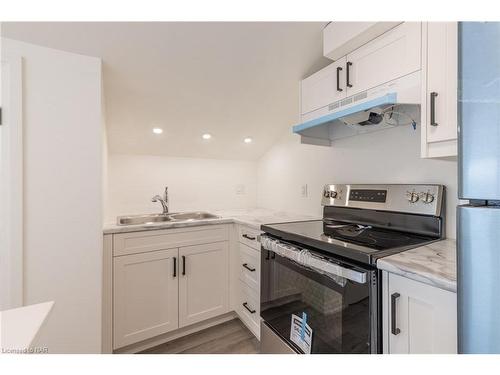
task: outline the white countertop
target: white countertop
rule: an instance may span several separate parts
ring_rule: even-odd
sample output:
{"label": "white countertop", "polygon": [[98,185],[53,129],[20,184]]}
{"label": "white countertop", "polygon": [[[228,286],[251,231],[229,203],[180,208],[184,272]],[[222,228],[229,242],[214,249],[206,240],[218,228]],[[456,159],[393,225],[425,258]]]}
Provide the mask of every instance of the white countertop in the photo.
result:
{"label": "white countertop", "polygon": [[380,259],[377,263],[377,268],[443,289],[454,292],[457,290],[456,281],[456,242],[452,239],[446,239],[397,254]]}
{"label": "white countertop", "polygon": [[0,312],[0,332],[2,353],[30,353],[29,349],[51,310],[55,302],[47,302],[3,311]]}
{"label": "white countertop", "polygon": [[105,224],[103,230],[104,234],[131,232],[138,231],[153,230],[185,227],[205,225],[211,225],[232,223],[243,224],[258,229],[264,224],[280,223],[296,221],[315,220],[321,220],[320,216],[315,216],[299,214],[261,208],[255,208],[251,209],[217,210],[209,210],[207,211],[218,216],[221,218],[191,221],[177,222],[169,222],[155,223],[143,225],[118,225],[115,223]]}

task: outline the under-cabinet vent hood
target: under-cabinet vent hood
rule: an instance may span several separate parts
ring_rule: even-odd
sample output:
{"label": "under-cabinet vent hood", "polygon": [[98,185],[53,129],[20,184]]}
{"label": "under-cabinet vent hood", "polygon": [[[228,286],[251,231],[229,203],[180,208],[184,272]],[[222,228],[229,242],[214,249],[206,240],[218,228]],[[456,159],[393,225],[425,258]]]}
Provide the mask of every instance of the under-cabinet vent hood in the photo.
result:
{"label": "under-cabinet vent hood", "polygon": [[357,94],[332,103],[327,106],[301,116],[303,122],[293,127],[293,132],[300,135],[302,143],[331,146],[331,141],[338,139],[380,130],[387,129],[402,125],[416,125],[420,118],[420,72],[416,72],[409,75]]}

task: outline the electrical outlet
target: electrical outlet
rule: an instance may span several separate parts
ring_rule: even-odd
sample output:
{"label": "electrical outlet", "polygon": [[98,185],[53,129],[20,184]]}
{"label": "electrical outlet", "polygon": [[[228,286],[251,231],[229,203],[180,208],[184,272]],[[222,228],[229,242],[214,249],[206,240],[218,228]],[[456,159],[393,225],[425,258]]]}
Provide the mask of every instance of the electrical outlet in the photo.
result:
{"label": "electrical outlet", "polygon": [[303,184],[301,187],[301,194],[302,198],[307,198],[308,196],[308,186],[307,184]]}
{"label": "electrical outlet", "polygon": [[245,193],[245,185],[241,184],[237,184],[239,185],[236,185],[235,191],[237,195],[244,195]]}

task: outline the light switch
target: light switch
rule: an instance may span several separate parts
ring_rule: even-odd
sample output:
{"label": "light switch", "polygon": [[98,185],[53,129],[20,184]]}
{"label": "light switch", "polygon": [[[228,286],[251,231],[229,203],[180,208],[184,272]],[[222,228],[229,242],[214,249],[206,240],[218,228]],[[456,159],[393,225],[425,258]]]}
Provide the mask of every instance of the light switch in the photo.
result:
{"label": "light switch", "polygon": [[307,184],[303,184],[301,187],[301,195],[303,198],[307,198],[308,196],[308,186]]}
{"label": "light switch", "polygon": [[237,195],[244,195],[245,193],[245,185],[241,184],[237,184],[235,190]]}

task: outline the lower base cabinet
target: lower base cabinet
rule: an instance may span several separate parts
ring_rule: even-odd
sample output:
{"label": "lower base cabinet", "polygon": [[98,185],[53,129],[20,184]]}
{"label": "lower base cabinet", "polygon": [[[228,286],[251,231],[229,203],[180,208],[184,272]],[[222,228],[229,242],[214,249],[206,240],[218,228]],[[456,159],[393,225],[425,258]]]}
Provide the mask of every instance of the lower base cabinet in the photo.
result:
{"label": "lower base cabinet", "polygon": [[227,242],[214,243],[185,247],[179,249],[182,271],[179,280],[179,328],[187,326],[225,313],[229,311],[229,274],[228,251],[229,247]]}
{"label": "lower base cabinet", "polygon": [[229,267],[228,254],[229,246],[227,241],[218,242],[119,256],[113,258],[113,349],[117,349],[229,312]]}
{"label": "lower base cabinet", "polygon": [[446,354],[452,354],[457,353],[457,310],[456,293],[451,292],[384,271],[384,286],[383,301],[384,317],[383,326],[384,352],[394,354],[421,354],[425,353]]}
{"label": "lower base cabinet", "polygon": [[114,337],[113,341],[115,348],[121,347],[174,330],[178,328],[178,281],[176,269],[177,267],[178,249],[170,249],[145,253],[123,256],[114,258],[114,304],[113,309],[114,313],[113,326]]}
{"label": "lower base cabinet", "polygon": [[244,323],[257,338],[260,339],[260,300],[258,292],[257,292],[244,283],[245,282],[240,281],[240,291],[238,304],[237,308],[237,312],[240,318]]}

